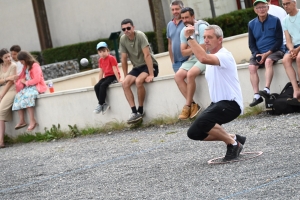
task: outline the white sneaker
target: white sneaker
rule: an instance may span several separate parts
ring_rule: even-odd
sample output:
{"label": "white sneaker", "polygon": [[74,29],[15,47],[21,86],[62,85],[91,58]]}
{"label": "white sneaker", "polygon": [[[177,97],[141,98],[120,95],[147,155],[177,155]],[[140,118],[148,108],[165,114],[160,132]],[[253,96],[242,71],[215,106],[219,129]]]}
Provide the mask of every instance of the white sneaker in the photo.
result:
{"label": "white sneaker", "polygon": [[102,107],[99,103],[98,106],[95,108],[93,112],[96,114],[100,114],[98,113],[102,112]]}
{"label": "white sneaker", "polygon": [[110,107],[108,104],[104,103],[102,106],[102,114],[104,115]]}

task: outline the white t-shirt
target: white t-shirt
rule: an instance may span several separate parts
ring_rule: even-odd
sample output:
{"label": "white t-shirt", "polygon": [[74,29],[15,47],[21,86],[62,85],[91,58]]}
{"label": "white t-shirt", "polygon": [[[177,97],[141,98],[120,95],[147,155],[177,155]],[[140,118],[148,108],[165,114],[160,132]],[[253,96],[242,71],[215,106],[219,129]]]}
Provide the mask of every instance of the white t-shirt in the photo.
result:
{"label": "white t-shirt", "polygon": [[[286,11],[282,8],[278,6],[274,5],[269,5],[269,8],[268,13],[279,18],[281,22],[282,23],[284,19],[287,15]],[[286,42],[286,41],[284,33],[283,34],[283,43],[285,46]]]}
{"label": "white t-shirt", "polygon": [[210,65],[206,65],[205,79],[207,79],[210,97],[212,102],[216,103],[223,100],[229,100],[229,101],[233,100],[237,102],[241,110],[241,115],[243,112],[243,101],[241,89],[237,71],[237,67],[234,59],[231,53],[223,47],[215,54],[217,56],[220,62],[220,66]]}
{"label": "white t-shirt", "polygon": [[22,71],[23,67],[23,66],[20,61],[11,60],[17,65],[17,69],[16,67],[17,71],[17,75],[19,76]]}

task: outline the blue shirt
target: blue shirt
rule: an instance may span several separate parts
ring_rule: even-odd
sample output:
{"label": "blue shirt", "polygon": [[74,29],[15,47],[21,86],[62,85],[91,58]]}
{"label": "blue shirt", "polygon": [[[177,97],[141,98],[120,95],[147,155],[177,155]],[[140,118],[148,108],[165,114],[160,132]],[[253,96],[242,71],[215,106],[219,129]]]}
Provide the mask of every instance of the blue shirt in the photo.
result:
{"label": "blue shirt", "polygon": [[248,23],[249,44],[249,48],[254,56],[259,53],[264,53],[269,51],[275,52],[280,50],[280,51],[284,52],[283,38],[281,22],[280,22],[279,18],[276,17],[272,15],[268,14],[266,19],[262,22],[260,22],[258,17],[255,18]]}
{"label": "blue shirt", "polygon": [[181,42],[180,41],[180,33],[181,31],[185,26],[182,20],[176,25],[173,21],[170,21],[167,26],[167,38],[171,39],[172,43],[172,49],[174,61],[176,64],[176,62],[180,62],[184,61],[188,59],[188,55],[187,57],[182,56],[180,46]]}

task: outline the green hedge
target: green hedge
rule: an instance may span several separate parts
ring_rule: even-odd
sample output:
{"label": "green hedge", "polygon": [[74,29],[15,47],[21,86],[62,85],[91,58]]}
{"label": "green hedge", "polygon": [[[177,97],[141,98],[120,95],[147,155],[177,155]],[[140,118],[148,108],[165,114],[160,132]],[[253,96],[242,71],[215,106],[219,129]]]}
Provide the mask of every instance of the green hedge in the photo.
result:
{"label": "green hedge", "polygon": [[248,22],[257,16],[253,9],[254,8],[246,8],[248,9],[239,10],[231,12],[227,14],[221,15],[215,18],[210,18],[202,19],[208,22],[210,24],[215,24],[221,27],[223,31],[224,37],[227,37],[236,35],[249,32],[248,31]]}
{"label": "green hedge", "polygon": [[[42,64],[48,64],[63,61],[75,59],[79,60],[82,58],[89,58],[89,56],[97,53],[96,48],[97,43],[101,41],[105,41],[108,45],[110,50],[114,50],[113,40],[104,39],[100,39],[93,41],[75,44],[54,48],[44,50],[41,53],[35,52],[34,53]],[[213,18],[209,18],[203,19],[212,24],[217,24],[222,28],[224,33],[224,37],[227,37],[244,33],[248,32],[248,28],[247,26],[249,21],[257,16],[253,10],[253,8],[249,8],[247,9],[239,10]],[[152,47],[153,53],[158,53],[157,43],[156,40],[156,36],[154,32],[145,32]],[[166,36],[166,30],[162,31],[164,42],[165,49],[167,50],[167,46],[168,42]]]}

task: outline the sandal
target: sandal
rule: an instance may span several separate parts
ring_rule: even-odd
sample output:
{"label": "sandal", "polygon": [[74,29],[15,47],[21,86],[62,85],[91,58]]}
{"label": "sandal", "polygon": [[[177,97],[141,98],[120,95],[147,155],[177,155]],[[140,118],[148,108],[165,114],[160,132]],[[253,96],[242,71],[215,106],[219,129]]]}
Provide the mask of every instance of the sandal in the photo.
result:
{"label": "sandal", "polygon": [[35,123],[31,128],[30,125],[27,129],[27,131],[32,131],[38,124],[39,123]]}
{"label": "sandal", "polygon": [[17,124],[15,128],[15,130],[21,129],[22,128],[28,125],[25,123],[23,124]]}

